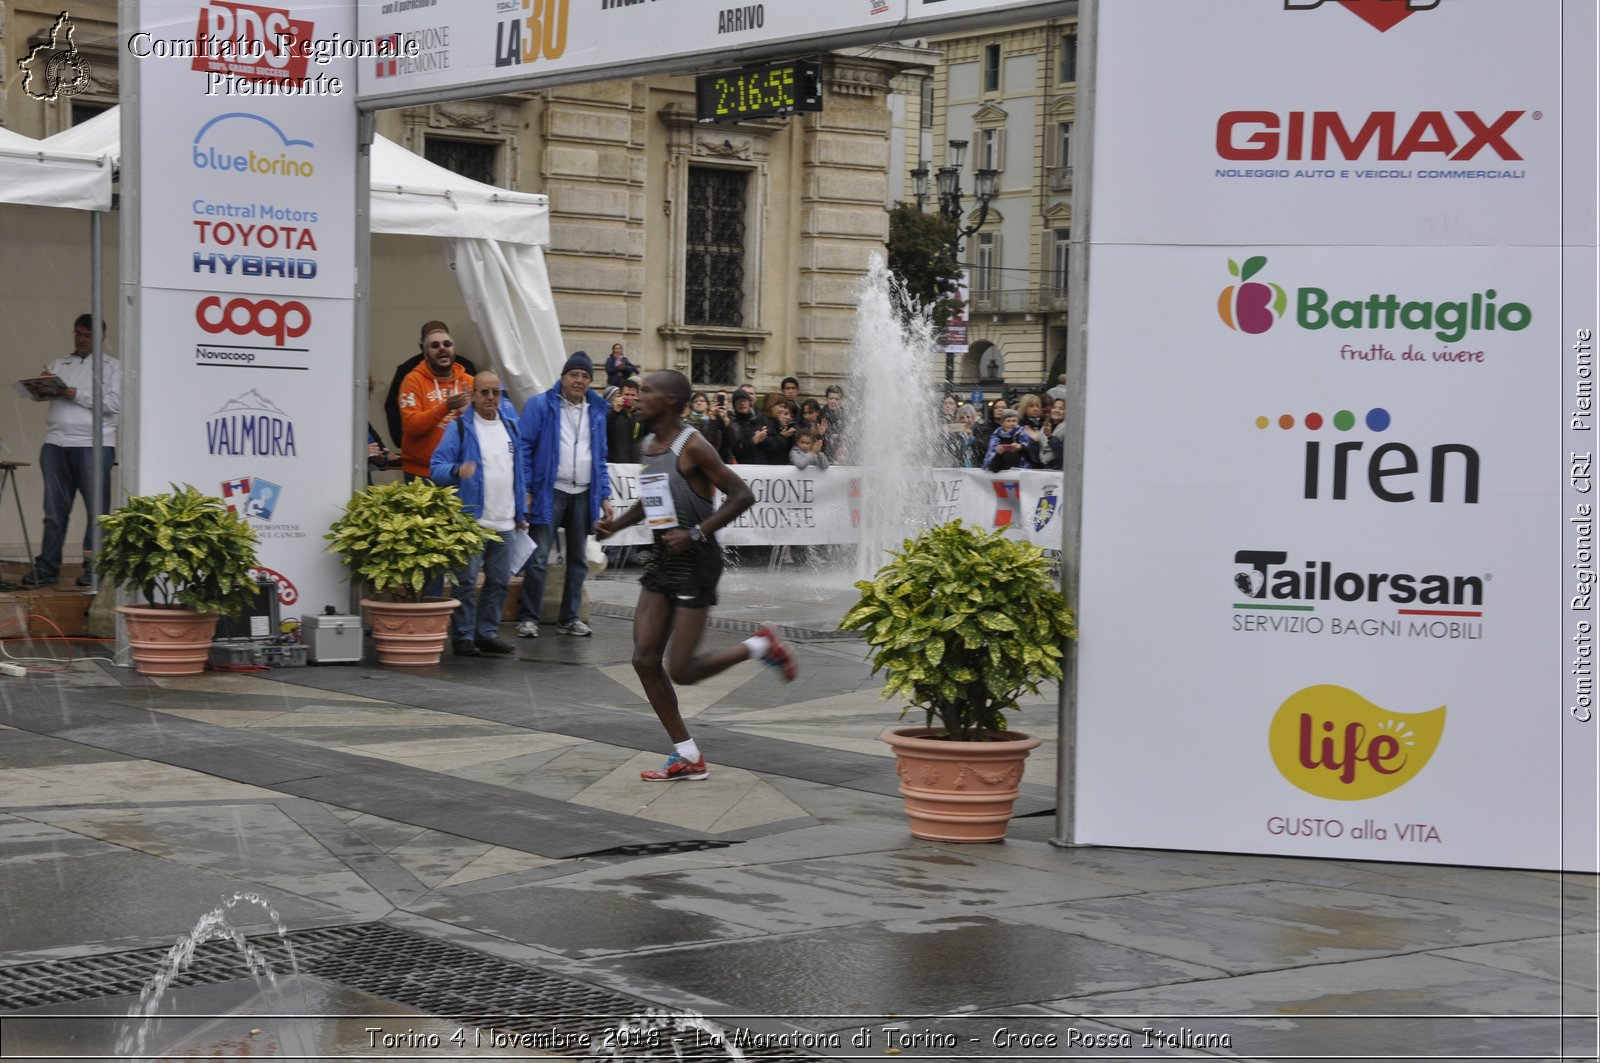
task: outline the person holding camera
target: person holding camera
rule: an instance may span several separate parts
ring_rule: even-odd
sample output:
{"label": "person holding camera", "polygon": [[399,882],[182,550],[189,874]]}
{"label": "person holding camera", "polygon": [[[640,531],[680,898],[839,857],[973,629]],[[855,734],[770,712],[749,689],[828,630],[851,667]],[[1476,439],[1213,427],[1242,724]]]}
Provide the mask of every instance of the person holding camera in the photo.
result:
{"label": "person holding camera", "polygon": [[720,392],[715,407],[703,392],[695,392],[692,398],[687,422],[704,436],[723,461],[727,463],[731,456],[728,450],[726,394]]}

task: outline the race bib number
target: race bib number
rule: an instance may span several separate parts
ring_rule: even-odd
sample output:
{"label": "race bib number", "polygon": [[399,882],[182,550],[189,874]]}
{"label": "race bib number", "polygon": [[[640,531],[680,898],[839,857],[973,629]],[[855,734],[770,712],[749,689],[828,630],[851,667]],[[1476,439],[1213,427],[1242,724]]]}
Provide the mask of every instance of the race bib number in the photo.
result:
{"label": "race bib number", "polygon": [[671,494],[668,473],[641,474],[639,481],[640,499],[644,507],[647,527],[653,530],[667,530],[680,526]]}

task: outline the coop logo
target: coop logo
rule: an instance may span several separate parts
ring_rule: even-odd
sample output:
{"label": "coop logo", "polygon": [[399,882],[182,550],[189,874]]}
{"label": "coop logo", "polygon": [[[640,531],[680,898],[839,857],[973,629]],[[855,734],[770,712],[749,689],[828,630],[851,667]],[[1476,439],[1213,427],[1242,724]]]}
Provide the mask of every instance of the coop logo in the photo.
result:
{"label": "coop logo", "polygon": [[[497,9],[502,12],[517,12],[516,16],[496,22],[494,61],[496,67],[530,65],[542,60],[553,60],[561,57],[566,49],[569,0],[520,0],[520,8],[515,0],[498,0]],[[603,0],[602,8],[622,6],[617,0]]]}
{"label": "coop logo", "polygon": [[220,295],[209,295],[196,304],[195,319],[201,330],[213,335],[228,333],[242,337],[257,336],[272,340],[275,346],[282,348],[287,340],[302,337],[311,327],[310,309],[300,300],[281,301],[270,299],[253,300],[243,296],[231,298],[225,303]]}
{"label": "coop logo", "polygon": [[253,388],[237,398],[230,400],[206,421],[206,436],[208,452],[214,455],[261,457],[296,457],[297,453],[294,423],[290,417],[275,404]]}
{"label": "coop logo", "polygon": [[315,149],[312,141],[292,138],[276,123],[259,115],[246,112],[232,112],[209,119],[197,132],[191,145],[191,164],[195,169],[225,173],[245,173],[268,177],[309,178],[315,175],[315,165],[308,149]]}
{"label": "coop logo", "polygon": [[282,486],[259,477],[248,476],[222,482],[220,486],[225,507],[242,518],[264,522],[271,522],[282,493]]}
{"label": "coop logo", "polygon": [[314,22],[294,19],[288,10],[213,0],[199,8],[192,71],[236,76],[244,80],[271,83],[303,79],[307,76],[308,51],[296,44],[313,40]]}
{"label": "coop logo", "polygon": [[[1416,12],[1436,9],[1441,0],[1340,0],[1335,6],[1340,7],[1359,17],[1380,32],[1386,32]],[[1321,7],[1328,0],[1284,0],[1284,11],[1308,11]]]}
{"label": "coop logo", "polygon": [[1346,117],[1335,111],[1305,111],[1233,110],[1220,114],[1215,127],[1215,147],[1219,158],[1232,161],[1298,160],[1321,161],[1332,159],[1353,162],[1369,157],[1377,161],[1404,161],[1421,156],[1423,161],[1469,161],[1488,150],[1501,160],[1515,161],[1524,159],[1507,137],[1527,111],[1514,110],[1487,117],[1475,111],[1424,111],[1413,114],[1393,111],[1372,111],[1365,115]]}
{"label": "coop logo", "polygon": [[1332,561],[1309,560],[1292,565],[1285,550],[1239,550],[1234,555],[1235,572],[1232,581],[1237,591],[1250,601],[1300,605],[1324,602],[1367,603],[1453,607],[1449,612],[1437,609],[1400,609],[1401,614],[1479,616],[1484,597],[1484,577],[1434,574],[1417,575],[1403,572],[1362,572],[1336,569]]}
{"label": "coop logo", "polygon": [[257,566],[249,571],[250,577],[259,583],[270,581],[276,584],[278,600],[281,605],[288,606],[296,604],[300,597],[297,587],[287,577],[272,569],[262,566]]}
{"label": "coop logo", "polygon": [[[1294,324],[1307,331],[1394,330],[1429,332],[1441,341],[1453,343],[1472,333],[1500,331],[1521,332],[1534,321],[1530,306],[1518,301],[1503,301],[1497,289],[1487,288],[1458,299],[1438,301],[1407,298],[1395,293],[1374,293],[1341,299],[1324,287],[1302,286],[1293,290]],[[1287,311],[1291,300],[1287,291],[1274,282],[1251,281],[1268,263],[1265,255],[1247,258],[1241,267],[1230,257],[1227,268],[1241,283],[1225,287],[1218,297],[1218,316],[1228,328],[1250,334],[1266,333]]]}
{"label": "coop logo", "polygon": [[1324,683],[1294,692],[1278,709],[1269,724],[1268,741],[1272,761],[1285,779],[1300,790],[1318,797],[1337,800],[1365,800],[1393,792],[1417,776],[1438,748],[1445,724],[1446,706],[1418,713],[1399,713],[1380,707],[1348,688]]}
{"label": "coop logo", "polygon": [[1229,285],[1223,289],[1218,298],[1218,314],[1229,328],[1249,334],[1259,334],[1267,331],[1286,310],[1287,296],[1283,288],[1272,282],[1265,283],[1251,280],[1267,263],[1266,256],[1255,256],[1246,260],[1242,268],[1233,258],[1228,260],[1228,272],[1240,282],[1236,285]]}
{"label": "coop logo", "polygon": [[[1344,408],[1327,417],[1316,411],[1300,417],[1288,412],[1273,418],[1263,415],[1253,421],[1259,431],[1304,432],[1303,498],[1342,501],[1365,494],[1384,502],[1409,503],[1424,497],[1429,503],[1459,502],[1472,505],[1479,502],[1481,458],[1475,448],[1462,442],[1417,447],[1404,442],[1382,442],[1367,453],[1368,438],[1336,438],[1362,428],[1378,437],[1394,426],[1389,410],[1376,406],[1361,416]],[[1332,445],[1324,451],[1322,436],[1330,437]]]}

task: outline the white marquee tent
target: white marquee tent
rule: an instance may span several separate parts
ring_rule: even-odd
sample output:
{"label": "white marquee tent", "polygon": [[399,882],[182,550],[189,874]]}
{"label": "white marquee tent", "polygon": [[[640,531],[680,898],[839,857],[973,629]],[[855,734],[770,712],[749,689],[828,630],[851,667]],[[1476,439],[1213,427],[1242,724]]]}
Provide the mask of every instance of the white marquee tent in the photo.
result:
{"label": "white marquee tent", "polygon": [[[565,357],[542,248],[549,240],[548,197],[498,188],[455,175],[378,135],[371,150],[371,232],[438,237],[446,241],[451,266],[470,315],[489,349],[490,358],[517,404],[552,384]],[[114,108],[57,135],[38,141],[0,128],[0,203],[105,211],[111,208],[113,175],[120,158],[120,108]]]}

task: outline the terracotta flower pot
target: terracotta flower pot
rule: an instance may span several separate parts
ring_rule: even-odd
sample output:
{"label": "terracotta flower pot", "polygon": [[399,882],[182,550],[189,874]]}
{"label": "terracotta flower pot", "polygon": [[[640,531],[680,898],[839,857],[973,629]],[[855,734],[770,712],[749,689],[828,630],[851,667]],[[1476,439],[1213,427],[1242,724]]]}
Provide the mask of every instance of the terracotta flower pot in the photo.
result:
{"label": "terracotta flower pot", "polygon": [[398,602],[363,599],[361,603],[365,616],[372,626],[374,640],[380,664],[410,667],[435,665],[439,663],[445,645],[448,640],[451,616],[460,603],[452,598],[429,598],[419,603]]}
{"label": "terracotta flower pot", "polygon": [[949,842],[990,842],[1004,839],[1028,753],[1042,741],[1018,732],[1003,732],[1000,740],[979,742],[953,741],[933,737],[941,732],[936,728],[908,728],[885,731],[880,737],[895,750],[897,772],[913,837],[926,840]]}
{"label": "terracotta flower pot", "polygon": [[124,618],[135,668],[141,674],[155,676],[185,676],[201,674],[205,670],[219,617],[216,613],[203,613],[190,609],[122,605],[115,608]]}

